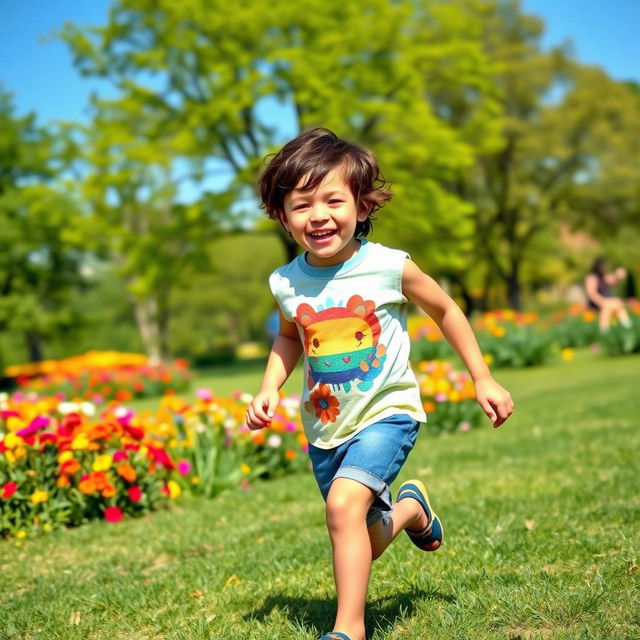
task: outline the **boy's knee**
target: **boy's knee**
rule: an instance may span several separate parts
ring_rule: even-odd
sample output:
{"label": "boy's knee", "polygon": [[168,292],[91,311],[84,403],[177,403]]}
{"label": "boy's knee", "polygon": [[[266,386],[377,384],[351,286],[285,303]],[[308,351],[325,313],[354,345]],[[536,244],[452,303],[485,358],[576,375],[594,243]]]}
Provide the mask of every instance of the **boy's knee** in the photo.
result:
{"label": "boy's knee", "polygon": [[334,481],[327,497],[326,508],[327,520],[330,525],[351,520],[361,520],[365,518],[374,498],[373,491],[367,487],[355,481],[343,478],[339,478]]}

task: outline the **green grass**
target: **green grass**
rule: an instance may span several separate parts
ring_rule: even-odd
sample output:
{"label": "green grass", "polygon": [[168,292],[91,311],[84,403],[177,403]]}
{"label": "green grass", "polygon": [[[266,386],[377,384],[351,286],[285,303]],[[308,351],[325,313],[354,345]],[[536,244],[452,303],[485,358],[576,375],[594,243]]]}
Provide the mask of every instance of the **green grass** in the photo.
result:
{"label": "green grass", "polygon": [[[397,482],[417,475],[429,485],[434,505],[445,525],[445,546],[435,554],[422,554],[403,535],[374,566],[367,615],[369,637],[376,640],[474,639],[631,639],[640,637],[640,498],[638,406],[639,356],[608,359],[582,351],[575,361],[526,370],[498,372],[498,379],[510,388],[516,400],[516,413],[504,427],[442,437],[422,436]],[[250,491],[229,492],[212,501],[185,501],[168,510],[112,526],[101,522],[35,539],[0,543],[0,637],[27,639],[147,639],[314,640],[331,626],[334,592],[322,504],[310,473],[254,485]]]}

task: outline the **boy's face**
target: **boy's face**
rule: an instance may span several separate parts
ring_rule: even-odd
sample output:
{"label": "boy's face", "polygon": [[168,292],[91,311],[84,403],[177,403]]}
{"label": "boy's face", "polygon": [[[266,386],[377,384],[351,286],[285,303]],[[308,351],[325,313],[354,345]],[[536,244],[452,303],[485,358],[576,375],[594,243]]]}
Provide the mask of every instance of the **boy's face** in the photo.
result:
{"label": "boy's face", "polygon": [[321,184],[314,190],[303,190],[299,188],[304,183],[304,179],[290,192],[284,198],[284,210],[280,215],[281,222],[296,242],[308,252],[307,261],[313,266],[332,266],[346,261],[357,252],[359,244],[354,235],[357,221],[366,221],[369,214],[367,209],[358,209],[349,185],[344,180],[342,168],[338,166],[327,174]]}

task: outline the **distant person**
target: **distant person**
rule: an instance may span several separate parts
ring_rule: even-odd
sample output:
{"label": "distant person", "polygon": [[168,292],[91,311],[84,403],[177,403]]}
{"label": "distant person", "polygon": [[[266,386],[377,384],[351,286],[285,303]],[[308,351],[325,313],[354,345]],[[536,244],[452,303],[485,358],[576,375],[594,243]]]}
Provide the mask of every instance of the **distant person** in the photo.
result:
{"label": "distant person", "polygon": [[465,315],[452,299],[404,253],[363,239],[372,227],[372,216],[391,196],[380,175],[376,158],[371,152],[335,136],[331,131],[319,128],[305,132],[285,145],[273,158],[260,178],[260,194],[268,216],[280,223],[306,252],[271,274],[270,285],[280,310],[280,327],[267,364],[261,388],[247,410],[246,423],[252,430],[269,426],[279,401],[279,390],[303,353],[305,370],[301,413],[314,474],[326,504],[326,519],[333,550],[333,564],[337,595],[337,615],[333,629],[320,640],[365,640],[364,608],[372,560],[380,556],[398,534],[404,531],[421,551],[437,551],[443,540],[443,529],[421,481],[415,479],[402,484],[394,502],[389,488],[414,445],[420,424],[426,420],[417,383],[409,364],[409,339],[406,327],[406,306],[409,299],[433,317],[466,365],[474,382],[478,402],[496,428],[502,424],[514,410],[510,394],[493,379]]}
{"label": "distant person", "polygon": [[585,278],[585,290],[589,307],[599,312],[599,327],[602,332],[608,331],[611,323],[611,318],[615,317],[624,327],[631,327],[631,320],[621,298],[613,296],[610,288],[626,278],[627,272],[623,267],[619,267],[609,274],[607,270],[607,262],[605,258],[599,257],[594,260],[590,271]]}

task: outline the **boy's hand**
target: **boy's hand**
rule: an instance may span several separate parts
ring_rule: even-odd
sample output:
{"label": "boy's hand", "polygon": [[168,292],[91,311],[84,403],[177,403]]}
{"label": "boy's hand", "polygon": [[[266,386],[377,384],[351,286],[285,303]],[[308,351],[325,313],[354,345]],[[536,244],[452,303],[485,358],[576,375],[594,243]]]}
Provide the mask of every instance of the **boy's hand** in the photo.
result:
{"label": "boy's hand", "polygon": [[265,427],[269,425],[280,400],[278,391],[274,389],[264,391],[260,391],[253,399],[248,407],[245,420],[248,427],[252,430],[257,430]]}
{"label": "boy's hand", "polygon": [[509,392],[500,385],[491,377],[486,377],[475,382],[476,398],[481,407],[492,422],[495,429],[507,420],[512,413],[514,408],[514,404]]}

